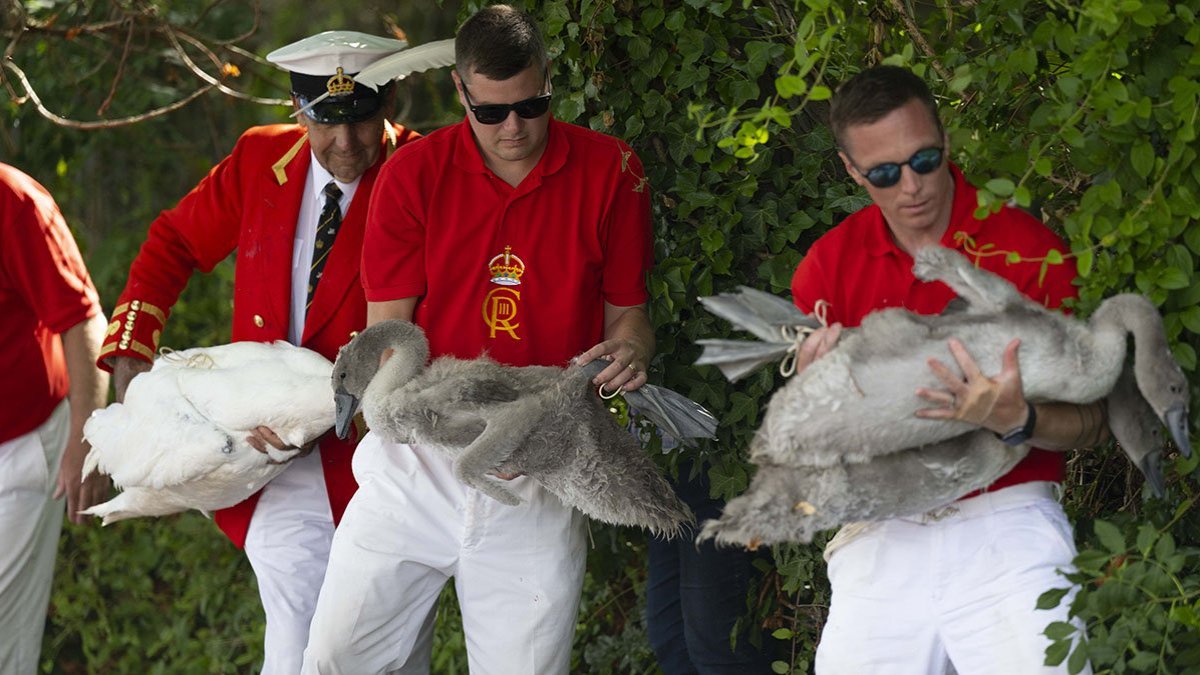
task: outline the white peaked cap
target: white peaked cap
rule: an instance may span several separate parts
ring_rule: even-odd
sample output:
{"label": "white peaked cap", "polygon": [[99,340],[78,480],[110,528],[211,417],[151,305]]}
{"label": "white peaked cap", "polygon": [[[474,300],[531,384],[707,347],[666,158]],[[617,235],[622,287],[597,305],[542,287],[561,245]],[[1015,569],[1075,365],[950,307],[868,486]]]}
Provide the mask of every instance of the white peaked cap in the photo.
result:
{"label": "white peaked cap", "polygon": [[406,41],[391,39],[354,31],[326,31],[292,43],[273,51],[266,56],[267,60],[285,70],[301,74],[318,76],[333,75],[340,67],[347,76],[357,73],[377,60],[405,49],[409,45]]}

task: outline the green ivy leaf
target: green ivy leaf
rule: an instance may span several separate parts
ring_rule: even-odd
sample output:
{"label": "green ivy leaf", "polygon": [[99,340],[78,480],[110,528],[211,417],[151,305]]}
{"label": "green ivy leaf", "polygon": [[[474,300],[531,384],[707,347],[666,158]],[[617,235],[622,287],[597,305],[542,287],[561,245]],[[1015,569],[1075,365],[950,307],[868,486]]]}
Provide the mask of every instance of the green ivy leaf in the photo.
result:
{"label": "green ivy leaf", "polygon": [[1155,160],[1155,155],[1152,147],[1148,142],[1142,141],[1133,146],[1130,152],[1130,160],[1135,171],[1140,177],[1145,178],[1149,175],[1154,166]]}
{"label": "green ivy leaf", "polygon": [[1158,537],[1158,532],[1156,527],[1149,523],[1143,523],[1139,528],[1137,538],[1137,549],[1143,556],[1147,556]]}
{"label": "green ivy leaf", "polygon": [[1054,666],[1061,664],[1069,654],[1072,642],[1068,640],[1054,642],[1049,646],[1045,650],[1046,657],[1044,661],[1045,665]]}
{"label": "green ivy leaf", "polygon": [[659,7],[650,7],[643,10],[641,18],[643,27],[648,31],[652,30],[662,23],[665,17],[665,11]]}
{"label": "green ivy leaf", "polygon": [[1068,671],[1069,675],[1076,675],[1084,671],[1088,664],[1088,658],[1089,654],[1087,642],[1079,641],[1076,644],[1068,660]]}
{"label": "green ivy leaf", "polygon": [[1165,289],[1172,290],[1187,288],[1190,284],[1190,279],[1187,273],[1177,268],[1170,267],[1163,270],[1157,281],[1158,286]]}
{"label": "green ivy leaf", "polygon": [[1128,659],[1128,667],[1136,671],[1148,671],[1156,667],[1159,663],[1159,655],[1156,653],[1146,651],[1136,652],[1132,659]]}
{"label": "green ivy leaf", "polygon": [[1063,598],[1070,592],[1071,588],[1060,588],[1056,589],[1051,589],[1044,592],[1038,597],[1036,605],[1037,609],[1044,610],[1052,609],[1058,606]]}
{"label": "green ivy leaf", "polygon": [[1043,632],[1044,635],[1054,641],[1062,640],[1074,634],[1077,630],[1073,624],[1061,621],[1055,621],[1048,625]]}
{"label": "green ivy leaf", "polygon": [[1094,531],[1101,544],[1105,546],[1111,553],[1124,553],[1127,549],[1126,543],[1123,535],[1118,527],[1108,521],[1097,519],[1094,523]]}
{"label": "green ivy leaf", "polygon": [[795,96],[802,95],[807,90],[807,83],[803,78],[795,75],[781,75],[775,79],[776,92],[782,97],[786,99]]}
{"label": "green ivy leaf", "polygon": [[1076,254],[1077,270],[1078,275],[1085,278],[1091,275],[1094,262],[1094,255],[1092,249],[1087,249]]}
{"label": "green ivy leaf", "polygon": [[1012,180],[1005,178],[995,178],[986,182],[985,187],[992,193],[1000,197],[1007,197],[1013,194],[1015,186]]}

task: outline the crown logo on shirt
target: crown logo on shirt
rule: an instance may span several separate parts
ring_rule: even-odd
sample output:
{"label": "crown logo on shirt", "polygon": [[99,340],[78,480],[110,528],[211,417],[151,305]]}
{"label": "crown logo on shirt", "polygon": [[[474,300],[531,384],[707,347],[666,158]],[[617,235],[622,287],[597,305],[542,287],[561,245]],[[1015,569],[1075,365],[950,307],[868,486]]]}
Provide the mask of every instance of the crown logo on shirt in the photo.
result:
{"label": "crown logo on shirt", "polygon": [[490,282],[503,286],[513,286],[520,285],[520,279],[525,271],[525,264],[520,258],[511,252],[511,246],[506,246],[504,252],[495,256],[489,261],[488,265],[491,276]]}
{"label": "crown logo on shirt", "polygon": [[327,92],[331,96],[337,96],[346,95],[352,93],[355,87],[355,82],[353,78],[344,74],[343,68],[338,67],[336,74],[328,79],[326,83]]}

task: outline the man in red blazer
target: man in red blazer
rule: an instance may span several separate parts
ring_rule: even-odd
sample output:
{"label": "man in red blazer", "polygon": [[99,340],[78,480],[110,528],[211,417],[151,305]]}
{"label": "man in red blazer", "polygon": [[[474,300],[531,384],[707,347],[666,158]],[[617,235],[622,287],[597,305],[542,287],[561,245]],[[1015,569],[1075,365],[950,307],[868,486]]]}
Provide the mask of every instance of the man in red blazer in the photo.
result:
{"label": "man in red blazer", "polygon": [[[351,78],[368,65],[405,47],[405,42],[347,31],[328,31],[277,50],[267,58],[291,73],[293,101],[300,108],[326,92],[329,96],[298,117],[298,124],[259,126],[244,132],[231,152],[174,208],[164,212],[152,223],[109,324],[97,365],[113,372],[118,401],[134,375],[149,369],[168,315],[194,270],[209,271],[233,251],[237,250],[232,333],[233,341],[290,341],[331,358],[365,324],[366,304],[358,273],[367,205],[378,170],[391,151],[419,135],[387,120],[394,111],[394,86],[390,83],[374,91]],[[214,515],[217,523],[236,545],[244,547],[257,577],[267,621],[263,673],[298,673],[326,564],[334,528],[356,487],[349,464],[356,440],[341,443],[331,434],[321,438],[315,452],[296,460],[258,495]]]}

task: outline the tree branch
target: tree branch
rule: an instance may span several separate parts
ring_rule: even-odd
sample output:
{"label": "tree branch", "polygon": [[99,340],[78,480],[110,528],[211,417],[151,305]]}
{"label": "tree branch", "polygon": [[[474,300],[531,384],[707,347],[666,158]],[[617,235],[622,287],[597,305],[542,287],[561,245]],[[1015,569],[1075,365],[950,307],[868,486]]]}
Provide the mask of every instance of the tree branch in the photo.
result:
{"label": "tree branch", "polygon": [[[58,125],[83,130],[91,130],[111,128],[130,125],[160,116],[181,108],[214,88],[213,85],[205,85],[184,98],[171,104],[137,115],[117,119],[91,122],[74,120],[62,117],[52,112],[43,105],[23,71],[12,60],[4,60],[3,65],[15,74],[24,88],[28,99],[33,103],[39,114]],[[25,97],[14,96],[14,102],[22,103]]]}
{"label": "tree branch", "polygon": [[890,4],[899,15],[912,39],[922,51],[931,61],[932,66],[943,80],[948,81],[953,77],[936,57],[936,54],[926,40],[915,20],[909,13],[901,0],[890,0]]}

